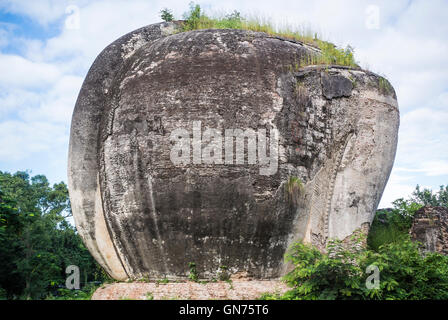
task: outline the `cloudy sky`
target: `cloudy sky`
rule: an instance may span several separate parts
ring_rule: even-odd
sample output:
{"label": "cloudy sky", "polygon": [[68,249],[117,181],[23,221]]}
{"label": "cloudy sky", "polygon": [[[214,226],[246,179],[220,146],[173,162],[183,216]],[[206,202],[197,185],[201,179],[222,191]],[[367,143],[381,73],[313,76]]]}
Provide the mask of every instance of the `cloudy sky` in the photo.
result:
{"label": "cloudy sky", "polygon": [[[66,168],[70,120],[78,92],[90,65],[101,50],[116,38],[141,26],[160,21],[159,12],[164,7],[170,8],[178,19],[188,8],[188,1],[114,0],[91,1],[39,0],[0,0],[0,170],[13,172],[28,169],[34,174],[45,174],[52,183],[66,180]],[[341,1],[276,0],[238,1],[195,1],[208,12],[229,12],[235,9],[246,15],[265,16],[280,24],[287,23],[308,27],[319,32],[324,38],[342,46],[349,44],[355,48],[356,57],[362,66],[387,77],[397,91],[401,115],[398,149],[394,167],[380,206],[384,207],[397,198],[409,195],[417,184],[437,190],[440,185],[448,183],[448,0]]]}

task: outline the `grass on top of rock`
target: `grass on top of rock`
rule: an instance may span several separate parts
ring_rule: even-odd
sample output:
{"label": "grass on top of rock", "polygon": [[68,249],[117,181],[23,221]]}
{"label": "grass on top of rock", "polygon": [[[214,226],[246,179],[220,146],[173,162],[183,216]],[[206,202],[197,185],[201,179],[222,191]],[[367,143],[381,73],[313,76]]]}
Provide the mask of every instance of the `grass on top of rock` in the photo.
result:
{"label": "grass on top of rock", "polygon": [[[296,27],[289,25],[285,25],[279,28],[275,27],[272,21],[268,19],[255,16],[251,17],[244,17],[237,11],[227,14],[212,16],[205,13],[198,4],[190,3],[190,10],[183,15],[182,28],[182,32],[203,29],[235,29],[248,30],[258,32],[263,32],[269,35],[300,42],[314,47],[320,49],[320,52],[301,60],[299,66],[302,67],[308,65],[319,65],[323,64],[330,65],[339,65],[353,67],[358,67],[354,57],[354,51],[352,47],[340,48],[331,43],[318,38],[318,34],[305,27]],[[170,9],[163,9],[161,17],[164,21],[173,21],[173,16],[166,13],[171,13]]]}

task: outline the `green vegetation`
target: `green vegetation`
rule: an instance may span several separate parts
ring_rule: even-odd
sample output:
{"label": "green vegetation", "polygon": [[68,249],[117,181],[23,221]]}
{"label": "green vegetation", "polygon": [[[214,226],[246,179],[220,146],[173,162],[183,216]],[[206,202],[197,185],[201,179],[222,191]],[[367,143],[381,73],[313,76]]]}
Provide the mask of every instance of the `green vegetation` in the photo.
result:
{"label": "green vegetation", "polygon": [[227,282],[229,285],[229,289],[232,290],[234,289],[233,282],[230,278],[224,281]]}
{"label": "green vegetation", "polygon": [[226,266],[220,266],[220,269],[218,277],[220,281],[229,281],[230,279],[230,275],[228,271],[228,267]]}
{"label": "green vegetation", "polygon": [[161,17],[163,21],[169,22],[174,20],[174,15],[173,17],[172,11],[166,8],[165,8],[160,11]]}
{"label": "green vegetation", "polygon": [[370,229],[368,239],[367,239],[369,247],[376,250],[382,245],[392,243],[398,243],[407,237],[415,212],[423,206],[429,205],[432,206],[443,206],[448,207],[448,186],[442,186],[438,192],[433,192],[428,189],[421,190],[418,185],[408,201],[402,198],[398,199],[393,202],[394,208],[390,210],[378,210]]}
{"label": "green vegetation", "polygon": [[[394,208],[390,210],[382,210],[377,212],[367,240],[367,248],[355,245],[348,248],[342,245],[340,241],[329,241],[326,253],[322,253],[311,245],[300,243],[294,244],[289,250],[285,259],[294,265],[294,269],[286,275],[283,279],[292,289],[283,295],[276,293],[263,295],[260,299],[295,299],[299,300],[320,299],[448,299],[448,257],[437,253],[429,253],[423,254],[419,249],[419,244],[410,240],[409,232],[415,212],[424,205],[441,206],[448,207],[448,187],[442,186],[439,191],[435,193],[427,189],[421,190],[418,185],[409,200],[399,199],[394,202]],[[380,274],[379,288],[368,289],[365,282],[370,274],[366,270],[369,265],[378,267]],[[355,242],[363,242],[362,237],[358,237]]]}
{"label": "green vegetation", "polygon": [[347,46],[345,49],[336,47],[334,44],[324,41],[316,40],[318,46],[322,53],[303,57],[300,63],[300,67],[311,65],[337,65],[353,67],[359,67],[355,61],[354,56],[354,50],[351,46]]}
{"label": "green vegetation", "polygon": [[[377,251],[365,249],[359,250],[345,248],[337,242],[330,242],[327,248],[328,253],[324,254],[311,246],[300,243],[294,244],[286,258],[295,265],[295,269],[283,278],[292,289],[283,295],[264,295],[263,299],[285,299],[310,300],[321,299],[325,300],[348,299],[448,299],[448,257],[435,253],[428,254],[424,256],[420,254],[417,244],[408,239],[402,241],[381,246]],[[367,275],[366,270],[369,265],[378,266],[380,273],[379,288],[368,289],[366,285]]]}
{"label": "green vegetation", "polygon": [[[94,260],[83,244],[75,229],[67,220],[71,215],[67,186],[62,182],[51,187],[46,177],[42,175],[31,176],[26,172],[18,172],[14,174],[0,172],[0,295],[9,299],[32,299],[55,298],[75,299],[86,298],[91,294],[92,288],[91,282],[100,283],[108,278],[102,269]],[[64,289],[66,277],[65,270],[68,265],[75,265],[79,267],[81,279],[81,290],[69,292]]]}
{"label": "green vegetation", "polygon": [[164,279],[156,280],[156,285],[165,284],[169,283],[170,281],[169,279],[165,277]]}
{"label": "green vegetation", "polygon": [[394,208],[390,210],[378,210],[372,223],[367,241],[370,248],[377,250],[382,245],[393,243],[397,243],[407,238],[409,230],[411,226],[413,217],[415,212],[423,206],[421,204],[411,201],[406,201],[402,199],[397,199],[394,203]]}
{"label": "green vegetation", "polygon": [[389,94],[393,92],[393,88],[387,79],[383,77],[380,77],[378,80],[378,84],[380,91],[384,93],[385,94]]}
{"label": "green vegetation", "polygon": [[351,75],[350,74],[349,79],[351,82],[353,86],[353,88],[355,88],[357,83],[355,78]]}
{"label": "green vegetation", "polygon": [[196,264],[193,262],[189,262],[189,279],[193,281],[198,282],[199,279],[199,275],[196,269]]}
{"label": "green vegetation", "polygon": [[293,203],[293,204],[297,206],[300,195],[304,193],[304,187],[302,182],[298,177],[292,176],[290,177],[289,177],[285,184],[285,192],[287,199]]}
{"label": "green vegetation", "polygon": [[[348,45],[345,49],[337,47],[332,43],[318,39],[317,34],[305,28],[286,26],[278,28],[268,19],[257,17],[243,17],[237,10],[229,14],[218,16],[211,16],[206,14],[198,4],[190,3],[190,10],[183,15],[182,31],[187,31],[203,29],[235,29],[248,30],[258,32],[263,32],[269,35],[303,43],[319,49],[321,53],[317,53],[306,57],[297,63],[295,67],[298,68],[309,65],[319,65],[323,64],[330,65],[338,65],[354,67],[358,67],[354,57],[354,49]],[[162,15],[162,19],[166,21],[166,16]]]}
{"label": "green vegetation", "polygon": [[147,277],[143,277],[141,278],[136,280],[136,282],[142,282],[147,283],[151,282],[149,278]]}
{"label": "green vegetation", "polygon": [[59,288],[56,293],[49,293],[47,297],[45,297],[45,300],[90,300],[94,292],[98,289],[98,285],[92,284],[87,284],[84,286],[79,290],[72,290],[64,288]]}
{"label": "green vegetation", "polygon": [[147,292],[145,296],[146,298],[146,300],[154,300],[154,297],[152,293],[151,292]]}
{"label": "green vegetation", "polygon": [[288,193],[289,194],[296,194],[304,191],[304,187],[302,182],[299,177],[294,176],[290,176],[292,177],[289,177],[285,185],[286,190]]}

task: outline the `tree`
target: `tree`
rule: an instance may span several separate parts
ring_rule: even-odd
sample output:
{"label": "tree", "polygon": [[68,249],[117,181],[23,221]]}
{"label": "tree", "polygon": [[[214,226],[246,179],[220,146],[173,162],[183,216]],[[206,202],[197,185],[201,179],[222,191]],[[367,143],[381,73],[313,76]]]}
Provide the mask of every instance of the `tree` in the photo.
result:
{"label": "tree", "polygon": [[165,8],[160,11],[161,17],[163,21],[169,22],[174,20],[174,15],[173,17],[172,11],[166,8]]}
{"label": "tree", "polygon": [[13,201],[11,197],[7,195],[0,189],[0,271],[0,289],[7,298],[8,295],[18,295],[22,292],[23,280],[21,276],[14,272],[16,267],[14,261],[17,250],[17,240],[15,236],[20,231],[22,227],[17,206],[15,201]]}
{"label": "tree", "polygon": [[0,277],[0,288],[4,289],[9,298],[20,297],[28,299],[42,298],[48,295],[51,291],[65,283],[65,267],[72,264],[78,266],[84,276],[84,282],[103,279],[105,275],[86,249],[75,229],[67,220],[71,215],[67,186],[63,182],[56,184],[51,187],[46,177],[42,175],[31,176],[26,172],[18,172],[14,174],[0,172],[0,265],[2,271]]}
{"label": "tree", "polygon": [[207,17],[202,14],[202,11],[200,5],[196,4],[193,3],[195,2],[190,2],[189,6],[190,6],[189,12],[184,13],[184,20],[185,18],[184,29],[185,31],[198,29],[201,24],[202,20]]}
{"label": "tree", "polygon": [[448,207],[448,186],[440,186],[439,192],[433,192],[432,190],[425,188],[421,190],[419,185],[417,185],[416,188],[412,194],[410,201],[420,204],[424,206],[430,205],[431,206],[441,206]]}

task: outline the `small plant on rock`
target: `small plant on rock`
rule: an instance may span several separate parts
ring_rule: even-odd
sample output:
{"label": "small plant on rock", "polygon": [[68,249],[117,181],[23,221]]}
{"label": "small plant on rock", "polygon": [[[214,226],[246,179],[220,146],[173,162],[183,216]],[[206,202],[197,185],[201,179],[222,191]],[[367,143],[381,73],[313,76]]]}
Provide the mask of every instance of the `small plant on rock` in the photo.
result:
{"label": "small plant on rock", "polygon": [[226,281],[230,280],[230,275],[228,271],[228,267],[226,266],[220,266],[219,276],[218,277],[220,281]]}
{"label": "small plant on rock", "polygon": [[154,300],[154,297],[152,293],[151,292],[147,292],[146,295],[146,300]]}
{"label": "small plant on rock", "polygon": [[193,262],[189,262],[189,279],[195,282],[197,282],[199,279],[199,275],[196,269],[196,264]]}
{"label": "small plant on rock", "polygon": [[174,20],[174,17],[170,9],[165,8],[160,11],[161,17],[163,21],[169,22]]}

